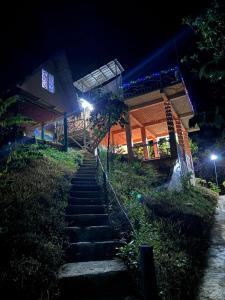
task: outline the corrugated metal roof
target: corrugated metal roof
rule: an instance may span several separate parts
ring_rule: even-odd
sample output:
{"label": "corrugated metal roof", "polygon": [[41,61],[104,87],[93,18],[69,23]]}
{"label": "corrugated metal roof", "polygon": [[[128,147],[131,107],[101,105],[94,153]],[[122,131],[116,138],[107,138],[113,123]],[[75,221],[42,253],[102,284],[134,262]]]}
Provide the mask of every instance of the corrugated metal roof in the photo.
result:
{"label": "corrugated metal roof", "polygon": [[76,88],[82,92],[87,92],[100,85],[101,85],[106,82],[121,74],[124,70],[122,66],[116,58],[115,60],[111,61],[105,65],[87,75],[73,83]]}

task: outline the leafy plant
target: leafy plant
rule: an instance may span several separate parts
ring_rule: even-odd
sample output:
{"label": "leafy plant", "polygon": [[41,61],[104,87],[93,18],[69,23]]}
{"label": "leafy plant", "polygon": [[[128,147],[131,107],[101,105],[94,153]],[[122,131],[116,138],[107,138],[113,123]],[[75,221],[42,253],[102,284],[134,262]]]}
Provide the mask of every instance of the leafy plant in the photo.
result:
{"label": "leafy plant", "polygon": [[183,191],[169,191],[163,187],[159,188],[163,181],[163,176],[157,172],[151,166],[147,166],[135,161],[130,164],[115,157],[111,163],[110,172],[110,179],[116,192],[123,204],[135,229],[130,241],[126,243],[118,249],[118,254],[126,263],[138,279],[139,251],[141,245],[146,244],[153,246],[159,293],[160,299],[192,299],[198,282],[199,274],[204,262],[204,253],[206,252],[209,230],[212,224],[217,200],[217,195],[211,191],[205,188],[194,187],[190,185],[190,175],[183,179]]}
{"label": "leafy plant", "polygon": [[224,86],[225,70],[225,38],[224,34],[225,26],[225,6],[223,0],[216,0],[211,2],[208,8],[196,17],[194,18],[190,17],[185,19],[183,22],[191,27],[195,34],[195,42],[193,48],[186,51],[186,55],[182,60],[186,68],[190,70],[199,77],[202,81],[206,83],[204,88],[207,88],[206,84],[209,83],[208,93],[210,94],[209,102],[213,103],[205,106],[203,111],[198,112],[190,121],[190,125],[194,127],[197,123],[201,127],[206,128],[213,127],[212,138],[217,134],[224,137],[225,131],[225,111],[223,103],[224,103],[224,92],[225,84]]}
{"label": "leafy plant", "polygon": [[17,127],[26,124],[31,123],[30,119],[23,116],[17,114],[16,116],[12,114],[10,110],[15,103],[16,105],[17,99],[16,97],[11,97],[4,100],[0,99],[0,137],[1,135],[0,144],[4,143],[5,138],[14,132],[15,134],[15,127]]}
{"label": "leafy plant", "polygon": [[185,19],[184,22],[190,26],[195,32],[197,36],[196,48],[196,52],[188,58],[196,65],[195,70],[199,72],[200,79],[204,77],[208,79],[213,82],[222,81],[225,77],[225,71],[224,67],[225,61],[225,50],[224,46],[225,42],[224,32],[225,26],[225,22],[224,3],[221,1],[213,1],[211,5],[205,12],[198,16],[194,19],[190,18]]}
{"label": "leafy plant", "polygon": [[107,94],[97,100],[95,104],[95,108],[91,113],[90,121],[93,123],[93,128],[104,129],[104,127],[107,131],[107,128],[117,124],[124,126],[125,122],[125,112],[127,111],[127,107],[125,103],[121,99],[114,95],[111,95]]}
{"label": "leafy plant", "polygon": [[169,155],[170,153],[170,148],[169,141],[165,138],[161,138],[158,142],[158,147],[161,154],[162,155]]}
{"label": "leafy plant", "polygon": [[28,145],[22,145],[12,151],[9,157],[5,162],[5,171],[0,178],[0,239],[1,245],[0,268],[0,284],[2,293],[7,293],[8,298],[31,299],[54,299],[58,294],[56,275],[59,267],[63,260],[63,248],[67,243],[64,230],[66,225],[64,220],[65,210],[70,184],[71,175],[76,171],[83,156],[77,151],[70,151],[66,153],[61,152],[48,146]]}

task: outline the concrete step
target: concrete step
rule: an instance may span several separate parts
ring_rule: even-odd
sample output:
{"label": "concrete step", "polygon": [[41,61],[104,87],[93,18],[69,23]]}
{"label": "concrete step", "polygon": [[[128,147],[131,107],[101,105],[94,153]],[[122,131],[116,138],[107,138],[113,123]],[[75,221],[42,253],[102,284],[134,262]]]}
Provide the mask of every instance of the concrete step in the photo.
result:
{"label": "concrete step", "polygon": [[76,173],[77,175],[82,174],[87,174],[85,173],[90,174],[96,174],[97,170],[96,172],[96,168],[83,168],[81,167]]}
{"label": "concrete step", "polygon": [[[143,300],[140,298],[135,297],[137,296],[129,295],[124,295],[122,296],[118,295],[114,295],[114,296],[112,295],[108,296],[110,295],[102,296],[97,296],[91,297],[93,296],[83,297],[82,295],[77,298],[76,296],[76,300]],[[58,299],[60,300],[62,298]]]}
{"label": "concrete step", "polygon": [[106,209],[106,206],[104,205],[69,205],[66,209],[66,211],[67,213],[72,215],[73,214],[104,214]]}
{"label": "concrete step", "polygon": [[97,172],[95,171],[91,171],[86,170],[82,171],[77,171],[75,177],[83,177],[90,178],[88,177],[95,178],[96,178],[97,174]]}
{"label": "concrete step", "polygon": [[[90,300],[94,299],[103,300],[123,300],[122,296],[130,295],[133,288],[131,282],[128,271],[122,261],[118,260],[106,260],[102,261],[95,261],[72,263],[65,264],[59,271],[58,279],[61,295],[61,300],[83,299]],[[115,298],[111,297],[115,296]]]}
{"label": "concrete step", "polygon": [[89,242],[83,242],[71,243],[67,249],[66,250],[66,261],[69,262],[87,261],[94,260],[101,260],[110,259],[116,256],[116,247],[119,247],[121,244],[121,242],[114,240],[108,240],[110,241]]}
{"label": "concrete step", "polygon": [[66,221],[68,222],[69,226],[82,226],[80,227],[88,226],[107,225],[109,225],[109,219],[108,214],[79,214],[75,215],[66,215]]}
{"label": "concrete step", "polygon": [[101,196],[89,198],[90,197],[73,197],[73,196],[69,198],[69,204],[74,205],[100,205],[104,204],[103,198]]}
{"label": "concrete step", "polygon": [[84,176],[76,176],[72,178],[71,182],[72,184],[75,183],[79,182],[82,183],[82,182],[85,183],[97,183],[97,182],[96,178],[92,176],[88,177]]}
{"label": "concrete step", "polygon": [[95,179],[91,180],[93,181],[89,180],[79,180],[79,178],[76,180],[72,180],[71,183],[72,184],[85,186],[83,185],[94,185],[92,186],[96,185],[99,185]]}
{"label": "concrete step", "polygon": [[88,170],[84,170],[83,172],[82,169],[80,173],[78,170],[75,174],[75,177],[82,176],[86,176],[86,178],[89,174],[89,176],[94,174],[98,172],[94,171],[96,172],[91,172],[91,175],[89,172],[88,174]]}
{"label": "concrete step", "polygon": [[72,178],[88,179],[86,180],[91,179],[91,180],[94,179],[96,180],[96,174],[79,174],[75,173],[77,174]]}
{"label": "concrete step", "polygon": [[112,240],[115,236],[111,226],[93,226],[83,227],[79,227],[75,226],[77,227],[68,227],[67,226],[66,231],[69,237],[71,243],[80,242],[95,242],[107,240]]}
{"label": "concrete step", "polygon": [[94,198],[98,197],[101,193],[98,191],[94,190],[90,190],[86,191],[88,190],[80,191],[72,191],[71,189],[70,194],[70,196],[74,197],[85,198]]}
{"label": "concrete step", "polygon": [[83,167],[92,167],[90,168],[94,167],[97,168],[97,165],[95,161],[84,161],[82,165],[80,166]]}
{"label": "concrete step", "polygon": [[94,162],[93,164],[89,163],[85,163],[80,166],[79,170],[86,169],[97,170],[97,166]]}
{"label": "concrete step", "polygon": [[86,173],[96,173],[97,171],[96,167],[81,167],[77,172],[77,174]]}
{"label": "concrete step", "polygon": [[95,184],[86,183],[78,184],[77,182],[71,185],[71,191],[90,191],[88,190],[95,191],[100,191],[101,189],[101,187],[99,185]]}

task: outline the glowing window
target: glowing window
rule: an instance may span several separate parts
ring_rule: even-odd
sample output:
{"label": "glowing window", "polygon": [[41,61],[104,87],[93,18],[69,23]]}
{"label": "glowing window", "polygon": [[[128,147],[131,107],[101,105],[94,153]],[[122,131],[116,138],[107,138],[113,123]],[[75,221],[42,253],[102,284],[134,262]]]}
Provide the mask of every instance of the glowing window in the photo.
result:
{"label": "glowing window", "polygon": [[46,70],[42,69],[42,87],[52,93],[56,92],[55,91],[54,76],[48,72]]}

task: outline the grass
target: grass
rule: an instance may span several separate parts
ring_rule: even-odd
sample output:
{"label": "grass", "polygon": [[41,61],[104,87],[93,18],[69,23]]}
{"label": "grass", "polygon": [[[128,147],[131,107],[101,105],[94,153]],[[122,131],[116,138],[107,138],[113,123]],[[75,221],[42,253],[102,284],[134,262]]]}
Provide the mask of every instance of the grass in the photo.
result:
{"label": "grass", "polygon": [[203,266],[204,262],[205,253],[208,246],[209,234],[214,218],[215,207],[217,202],[217,194],[205,188],[188,186],[184,181],[182,191],[169,191],[164,188],[158,188],[161,186],[163,177],[153,168],[150,165],[142,167],[141,163],[135,162],[130,165],[115,158],[111,164],[110,175],[111,181],[119,197],[126,209],[133,225],[135,229],[132,240],[119,249],[118,255],[123,258],[136,275],[139,258],[139,247],[143,244],[148,244],[153,246],[160,299],[193,299],[197,287],[200,271]]}
{"label": "grass", "polygon": [[30,145],[28,146],[21,146],[12,151],[1,167],[0,186],[0,237],[1,243],[0,268],[0,283],[2,292],[7,293],[8,298],[27,299],[53,299],[57,296],[56,273],[63,260],[63,248],[66,243],[64,232],[65,225],[64,220],[64,211],[67,204],[67,197],[69,189],[71,176],[76,170],[82,160],[81,152],[70,150],[67,154],[46,146]]}

